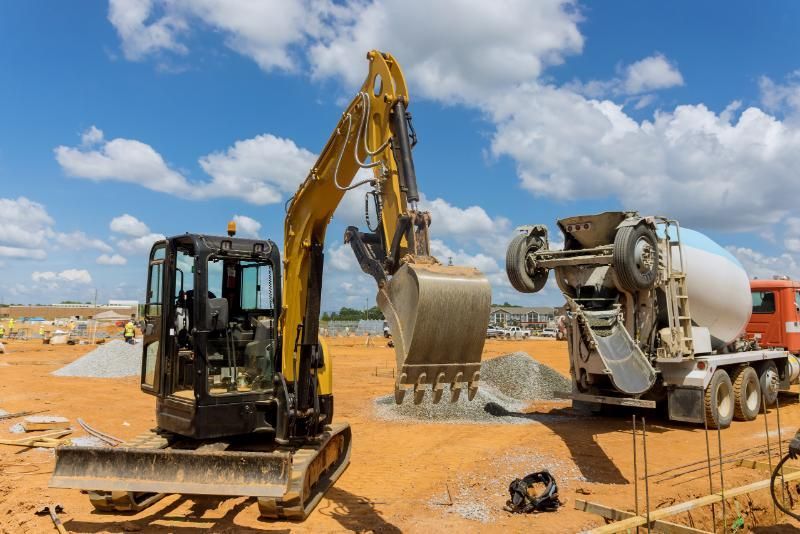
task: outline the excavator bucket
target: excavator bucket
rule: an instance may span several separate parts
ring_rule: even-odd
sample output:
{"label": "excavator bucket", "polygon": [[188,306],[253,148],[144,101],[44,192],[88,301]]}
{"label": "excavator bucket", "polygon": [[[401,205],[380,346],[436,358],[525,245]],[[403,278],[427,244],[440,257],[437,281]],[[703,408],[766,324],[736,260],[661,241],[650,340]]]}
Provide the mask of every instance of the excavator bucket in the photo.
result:
{"label": "excavator bucket", "polygon": [[232,496],[257,496],[261,513],[264,517],[303,519],[311,512],[324,494],[349,465],[351,449],[351,429],[346,423],[327,427],[319,437],[299,447],[262,450],[257,446],[242,450],[224,449],[225,443],[220,442],[196,449],[180,449],[181,442],[146,447],[135,443],[114,448],[65,446],[56,449],[56,463],[49,487],[86,490],[94,507],[102,511],[138,511],[169,494]]}
{"label": "excavator bucket", "polygon": [[395,399],[398,404],[402,402],[407,389],[414,389],[414,403],[421,402],[427,389],[431,389],[433,402],[440,402],[445,383],[450,385],[452,402],[456,401],[464,384],[467,384],[469,400],[475,396],[480,376],[481,355],[485,340],[491,303],[491,287],[486,277],[478,269],[434,264],[404,264],[378,293],[377,302],[389,324],[395,349],[398,370],[395,388]]}

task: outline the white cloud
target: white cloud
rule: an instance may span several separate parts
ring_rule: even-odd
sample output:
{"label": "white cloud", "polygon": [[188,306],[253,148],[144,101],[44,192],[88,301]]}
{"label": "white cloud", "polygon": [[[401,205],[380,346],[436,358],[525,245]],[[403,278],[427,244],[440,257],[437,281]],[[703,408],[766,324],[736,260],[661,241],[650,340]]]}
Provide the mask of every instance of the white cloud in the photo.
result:
{"label": "white cloud", "polygon": [[47,258],[47,254],[45,250],[41,249],[37,249],[0,245],[0,257],[15,259],[26,259],[43,260]]}
{"label": "white cloud", "polygon": [[313,153],[297,146],[293,141],[267,134],[236,142],[224,152],[216,152],[202,157],[199,162],[204,171],[214,178],[212,182],[203,186],[198,192],[197,196],[204,198],[225,196],[243,199],[255,204],[267,204],[279,202],[285,193],[294,193],[299,185],[306,177],[316,158]]}
{"label": "white cloud", "polygon": [[187,51],[186,47],[176,41],[177,34],[186,29],[185,21],[178,17],[170,15],[165,15],[152,22],[147,22],[151,16],[154,4],[153,0],[110,0],[108,18],[117,31],[122,41],[123,51],[127,59],[138,60],[151,53],[161,50],[169,50],[179,53],[183,53]]}
{"label": "white cloud", "polygon": [[67,175],[97,181],[108,180],[136,184],[152,190],[190,199],[203,199],[225,197],[236,198],[260,205],[279,202],[285,193],[293,192],[306,176],[316,157],[312,153],[296,145],[293,141],[267,134],[236,142],[226,151],[209,154],[200,158],[199,164],[213,179],[205,182],[190,182],[184,175],[170,167],[159,153],[150,146],[137,140],[119,138],[108,141],[100,140],[95,145],[78,147],[57,146],[54,151],[57,161]]}
{"label": "white cloud", "polygon": [[149,227],[143,222],[131,215],[127,214],[124,214],[111,220],[109,227],[114,232],[136,237],[140,237],[148,234],[150,231]]}
{"label": "white cloud", "polygon": [[786,253],[782,253],[776,256],[773,256],[759,252],[747,247],[740,247],[730,246],[726,248],[738,258],[751,278],[770,279],[775,275],[787,275],[795,279],[800,278],[800,266],[793,255]]}
{"label": "white cloud", "polygon": [[123,252],[127,254],[144,254],[149,252],[155,242],[165,239],[165,235],[158,233],[151,233],[137,237],[126,237],[118,239],[116,242],[117,247]]}
{"label": "white cloud", "polygon": [[257,238],[262,225],[261,223],[256,220],[246,216],[240,215],[234,215],[233,220],[236,224],[237,230],[237,234],[243,237]]}
{"label": "white cloud", "polygon": [[415,92],[432,99],[450,101],[454,98],[461,101],[500,90],[508,90],[508,85],[534,79],[539,76],[545,66],[562,63],[564,55],[581,52],[584,40],[576,25],[580,19],[574,2],[561,0],[510,0],[502,3],[477,0],[442,0],[435,2],[424,0],[379,0],[372,2],[349,2],[350,13],[340,13],[331,27],[331,35],[325,35],[310,47],[309,58],[314,77],[342,77],[350,87],[359,85],[364,77],[364,52],[375,48],[391,52],[403,65],[406,77]]}
{"label": "white cloud", "polygon": [[343,9],[332,2],[311,0],[292,1],[276,0],[260,0],[256,2],[247,0],[110,0],[109,19],[119,34],[126,57],[134,61],[164,51],[186,54],[189,48],[179,40],[194,26],[205,26],[223,35],[226,46],[252,59],[264,70],[280,69],[293,70],[297,61],[291,47],[302,42],[308,37],[324,31],[322,24],[325,17]]}
{"label": "white cloud", "polygon": [[329,266],[334,269],[339,271],[353,273],[360,273],[362,272],[353,252],[350,244],[340,244],[329,247],[325,255],[325,259],[326,267]]}
{"label": "white cloud", "polygon": [[767,110],[774,112],[779,112],[800,113],[800,69],[789,74],[785,83],[781,84],[775,82],[767,76],[762,76],[759,80],[759,86],[761,94],[761,102]]}
{"label": "white cloud", "polygon": [[84,146],[90,146],[95,145],[101,142],[104,138],[104,133],[99,129],[93,125],[91,127],[83,132],[81,136],[81,144]]}
{"label": "white cloud", "polygon": [[625,68],[625,75],[622,86],[627,94],[636,94],[683,85],[683,78],[676,66],[671,63],[661,54],[657,54],[638,61]]}
{"label": "white cloud", "polygon": [[45,272],[34,271],[31,275],[31,279],[35,282],[64,282],[74,284],[89,284],[92,282],[92,278],[89,272],[84,269],[67,269],[60,272],[44,271]]}
{"label": "white cloud", "polygon": [[656,99],[654,94],[642,94],[652,91],[661,90],[677,86],[682,86],[684,82],[682,75],[676,66],[661,54],[655,54],[625,66],[617,67],[618,76],[608,80],[594,80],[584,83],[574,81],[567,84],[563,87],[591,98],[599,98],[609,96],[622,96],[639,97],[633,99],[635,109],[641,109],[650,105]]}
{"label": "white cloud", "polygon": [[96,259],[96,263],[103,265],[124,265],[128,262],[126,258],[118,254],[109,255],[107,254],[102,254]]}
{"label": "white cloud", "polygon": [[627,115],[619,105],[607,100],[591,100],[567,89],[528,83],[517,90],[500,94],[486,105],[498,127],[492,141],[493,154],[513,157],[523,187],[538,196],[570,201],[614,197],[626,208],[676,217],[684,224],[733,230],[762,228],[777,222],[796,209],[795,199],[800,193],[800,180],[796,180],[796,170],[800,164],[800,131],[755,108],[748,108],[735,120],[732,108],[717,114],[702,105],[682,105],[669,112],[657,112],[652,120],[636,121]]}
{"label": "white cloud", "polygon": [[56,241],[61,247],[72,250],[93,249],[103,252],[112,252],[112,247],[105,242],[99,239],[91,237],[81,231],[76,231],[68,233],[57,233],[55,236]]}

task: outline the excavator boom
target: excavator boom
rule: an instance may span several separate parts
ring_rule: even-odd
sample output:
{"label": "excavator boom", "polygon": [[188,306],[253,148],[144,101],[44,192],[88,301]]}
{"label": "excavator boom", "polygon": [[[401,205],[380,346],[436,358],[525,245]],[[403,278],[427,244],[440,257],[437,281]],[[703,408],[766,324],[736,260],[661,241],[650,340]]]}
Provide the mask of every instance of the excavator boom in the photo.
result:
{"label": "excavator boom", "polygon": [[[363,271],[374,277],[378,287],[377,303],[389,323],[394,340],[397,361],[396,400],[401,402],[407,389],[413,388],[415,402],[421,401],[425,391],[431,390],[435,402],[439,402],[444,385],[450,385],[452,400],[456,400],[463,386],[468,386],[470,399],[477,390],[481,354],[488,324],[491,290],[487,279],[475,268],[442,265],[431,253],[429,236],[430,214],[418,209],[420,199],[412,153],[416,138],[408,111],[409,97],[404,76],[397,62],[390,54],[372,51],[367,54],[369,71],[364,83],[348,107],[308,176],[291,202],[286,218],[284,256],[286,274],[283,328],[285,339],[302,338],[299,349],[289,342],[283,344],[283,366],[287,380],[294,381],[296,369],[301,383],[310,370],[303,368],[303,343],[311,352],[316,344],[319,309],[318,294],[312,291],[321,278],[321,256],[327,225],[346,192],[367,183],[378,220],[376,227],[367,233],[349,226],[344,239],[350,244]],[[325,369],[314,369],[323,387],[327,383]]]}

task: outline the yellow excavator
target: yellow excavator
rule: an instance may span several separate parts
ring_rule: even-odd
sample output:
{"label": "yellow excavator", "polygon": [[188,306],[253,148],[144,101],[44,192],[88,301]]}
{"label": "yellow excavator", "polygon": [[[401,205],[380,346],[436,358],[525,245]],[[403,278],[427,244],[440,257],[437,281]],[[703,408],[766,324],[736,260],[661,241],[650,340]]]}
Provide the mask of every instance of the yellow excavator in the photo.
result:
{"label": "yellow excavator", "polygon": [[[465,387],[471,400],[477,390],[491,295],[488,281],[476,268],[441,265],[429,252],[430,213],[418,210],[419,195],[412,154],[416,138],[410,119],[408,89],[399,65],[391,55],[372,50],[368,55],[369,73],[304,182],[287,203],[282,257],[273,240],[235,238],[235,225],[229,225],[227,237],[186,233],[154,243],[150,255],[144,319],[141,390],[156,397],[157,428],[115,448],[59,446],[50,487],[82,489],[100,511],[140,511],[168,494],[256,496],[262,517],[304,519],[350,463],[351,431],[348,424],[333,422],[332,359],[319,330],[325,234],[329,222],[346,191],[367,184],[377,217],[377,227],[366,233],[350,226],[345,233],[362,269],[378,282],[377,301],[391,328],[397,360],[396,401],[413,389],[413,402],[420,402],[427,393],[438,403],[447,385],[454,402]],[[373,172],[353,183],[361,169]]]}

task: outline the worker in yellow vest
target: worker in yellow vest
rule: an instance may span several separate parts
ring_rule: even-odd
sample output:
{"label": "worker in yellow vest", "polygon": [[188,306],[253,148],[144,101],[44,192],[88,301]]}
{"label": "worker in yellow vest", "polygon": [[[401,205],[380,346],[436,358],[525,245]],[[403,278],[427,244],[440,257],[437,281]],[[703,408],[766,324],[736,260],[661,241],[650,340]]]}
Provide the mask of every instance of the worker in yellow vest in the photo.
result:
{"label": "worker in yellow vest", "polygon": [[0,326],[0,339],[4,338],[5,334],[5,329],[3,325],[1,323]]}
{"label": "worker in yellow vest", "polygon": [[126,324],[124,328],[124,338],[126,342],[130,344],[134,344],[135,326],[131,319]]}
{"label": "worker in yellow vest", "polygon": [[39,328],[39,336],[43,338],[44,338],[45,332],[43,325],[42,324]]}
{"label": "worker in yellow vest", "polygon": [[12,334],[15,322],[13,318],[10,318],[8,324],[8,328],[9,336]]}

